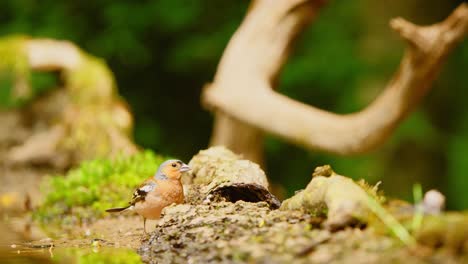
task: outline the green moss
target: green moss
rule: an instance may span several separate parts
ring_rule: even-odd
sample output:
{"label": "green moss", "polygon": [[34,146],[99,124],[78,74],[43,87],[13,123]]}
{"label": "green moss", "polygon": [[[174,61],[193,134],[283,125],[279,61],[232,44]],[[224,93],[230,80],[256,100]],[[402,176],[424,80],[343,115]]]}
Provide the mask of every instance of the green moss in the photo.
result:
{"label": "green moss", "polygon": [[386,201],[386,197],[384,196],[383,191],[378,190],[378,188],[380,184],[380,182],[375,185],[372,185],[367,182],[363,179],[359,179],[361,180],[355,181],[362,189],[366,191],[366,193],[381,204],[385,202]]}
{"label": "green moss", "polygon": [[25,52],[25,46],[28,38],[25,36],[20,36],[14,35],[8,37],[0,38],[0,107],[9,108],[21,107],[41,93],[55,87],[57,82],[56,77],[53,73],[42,73],[32,72],[29,66],[27,55]]}
{"label": "green moss", "polygon": [[16,107],[20,105],[31,96],[32,92],[29,87],[16,85],[20,79],[25,84],[27,84],[29,79],[29,68],[26,55],[24,52],[24,48],[26,37],[20,36],[12,36],[8,37],[0,38],[0,106],[9,108],[10,107]]}
{"label": "green moss", "polygon": [[127,157],[122,156],[112,159],[98,159],[91,161],[83,162],[79,167],[68,172],[65,176],[61,175],[53,176],[46,179],[44,184],[45,198],[44,202],[34,213],[35,218],[45,223],[57,223],[72,224],[90,220],[105,216],[105,209],[120,206],[125,206],[131,197],[133,189],[138,186],[141,182],[155,173],[159,164],[163,162],[164,158],[154,154],[150,150]]}
{"label": "green moss", "polygon": [[78,68],[65,72],[65,77],[67,84],[67,88],[70,92],[71,98],[75,103],[83,105],[105,105],[110,103],[115,98],[117,89],[116,87],[114,78],[112,73],[104,60],[94,57],[83,52],[81,54],[83,61]]}
{"label": "green moss", "polygon": [[[48,89],[53,88],[56,81],[46,74],[36,74],[31,71],[25,51],[25,46],[28,39],[26,36],[11,36],[0,39],[0,106],[9,108],[22,106],[41,92]],[[79,67],[64,72],[66,86],[70,93],[72,100],[76,103],[84,105],[110,104],[116,95],[116,87],[113,75],[104,60],[89,55],[81,51],[82,62]]]}

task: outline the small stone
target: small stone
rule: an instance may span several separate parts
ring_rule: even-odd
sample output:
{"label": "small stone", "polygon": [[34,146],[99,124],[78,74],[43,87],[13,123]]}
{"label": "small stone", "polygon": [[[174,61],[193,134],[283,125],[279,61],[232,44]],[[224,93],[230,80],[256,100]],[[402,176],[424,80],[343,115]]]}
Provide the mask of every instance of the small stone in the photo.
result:
{"label": "small stone", "polygon": [[50,243],[54,240],[53,239],[49,237],[45,237],[47,238],[44,238],[40,240],[38,240],[42,243]]}
{"label": "small stone", "polygon": [[445,196],[441,193],[438,191],[433,189],[425,193],[423,201],[423,206],[426,213],[433,214],[438,214],[444,209],[445,205]]}
{"label": "small stone", "polygon": [[258,227],[263,227],[265,224],[265,220],[261,219],[259,222]]}

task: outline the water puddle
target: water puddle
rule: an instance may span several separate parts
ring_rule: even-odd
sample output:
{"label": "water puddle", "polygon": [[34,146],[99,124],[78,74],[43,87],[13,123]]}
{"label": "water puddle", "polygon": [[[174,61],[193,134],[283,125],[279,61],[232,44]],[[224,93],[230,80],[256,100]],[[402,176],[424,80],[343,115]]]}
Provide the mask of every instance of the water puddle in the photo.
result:
{"label": "water puddle", "polygon": [[92,245],[88,248],[55,248],[53,244],[35,244],[26,243],[19,245],[13,244],[9,246],[9,249],[2,250],[0,253],[0,262],[3,263],[141,263],[141,258],[134,250],[122,248],[114,248]]}
{"label": "water puddle", "polygon": [[[141,263],[141,259],[136,250],[145,236],[141,227],[141,219],[138,217],[120,217],[118,218],[112,218],[100,219],[88,226],[83,226],[74,228],[73,232],[57,233],[60,228],[52,226],[39,228],[37,224],[28,221],[24,221],[24,218],[10,218],[6,221],[0,221],[0,263],[121,263]],[[50,234],[54,234],[53,238],[46,236],[46,233]],[[44,232],[45,228],[48,232]]]}

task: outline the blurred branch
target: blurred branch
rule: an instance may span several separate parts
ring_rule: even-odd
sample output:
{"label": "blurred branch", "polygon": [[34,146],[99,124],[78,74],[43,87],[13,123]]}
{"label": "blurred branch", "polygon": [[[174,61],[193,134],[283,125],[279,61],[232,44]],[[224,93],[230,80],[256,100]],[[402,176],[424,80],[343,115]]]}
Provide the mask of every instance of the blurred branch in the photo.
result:
{"label": "blurred branch", "polygon": [[427,92],[440,70],[447,56],[466,35],[468,31],[468,4],[461,4],[445,21],[429,26],[417,26],[401,18],[392,20],[390,25],[408,44],[399,68],[385,89],[374,102],[360,112],[344,115],[327,112],[291,99],[274,91],[275,82],[285,61],[290,46],[298,35],[316,14],[323,1],[312,0],[277,1],[258,0],[252,7],[240,27],[230,41],[223,55],[213,82],[205,87],[202,97],[205,106],[215,112],[215,124],[211,144],[216,145],[224,145],[249,157],[255,147],[259,147],[258,143],[251,145],[241,142],[248,135],[242,135],[234,129],[238,126],[248,127],[252,133],[268,132],[312,150],[320,150],[340,154],[355,154],[368,151],[382,144],[395,128],[407,115]]}
{"label": "blurred branch", "polygon": [[82,57],[78,48],[70,42],[47,39],[31,39],[26,43],[27,54],[30,66],[33,70],[64,70],[62,69],[72,70],[77,67],[82,61]]}
{"label": "blurred branch", "polygon": [[[220,87],[219,91],[229,97],[231,93],[236,93],[240,100],[235,99],[228,104],[232,103],[252,106],[256,109],[256,101],[262,99],[256,95],[251,96],[247,94],[249,90],[256,92],[248,87],[253,86],[270,90],[274,84],[287,57],[292,43],[297,36],[312,20],[324,1],[319,0],[309,1],[296,0],[292,1],[260,1],[252,1],[249,11],[241,26],[232,38],[222,57],[214,82],[206,87],[202,100],[207,105],[215,108],[215,116],[213,133],[210,145],[224,145],[235,152],[243,154],[245,158],[263,165],[263,133],[258,127],[258,121],[248,122],[243,118],[245,112],[238,115],[232,113],[222,106],[224,99],[211,99],[209,95]],[[249,103],[245,100],[253,100]],[[265,86],[266,82],[270,86]]]}

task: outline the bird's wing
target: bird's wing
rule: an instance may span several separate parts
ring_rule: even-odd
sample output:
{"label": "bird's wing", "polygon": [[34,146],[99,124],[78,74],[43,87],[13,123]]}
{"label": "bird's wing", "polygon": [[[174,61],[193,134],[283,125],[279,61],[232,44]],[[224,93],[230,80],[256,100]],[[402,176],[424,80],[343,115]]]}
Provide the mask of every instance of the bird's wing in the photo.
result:
{"label": "bird's wing", "polygon": [[152,179],[150,179],[146,181],[141,185],[137,188],[133,194],[132,199],[129,203],[131,204],[129,205],[135,205],[137,202],[144,201],[147,194],[151,192],[157,187],[157,183]]}

